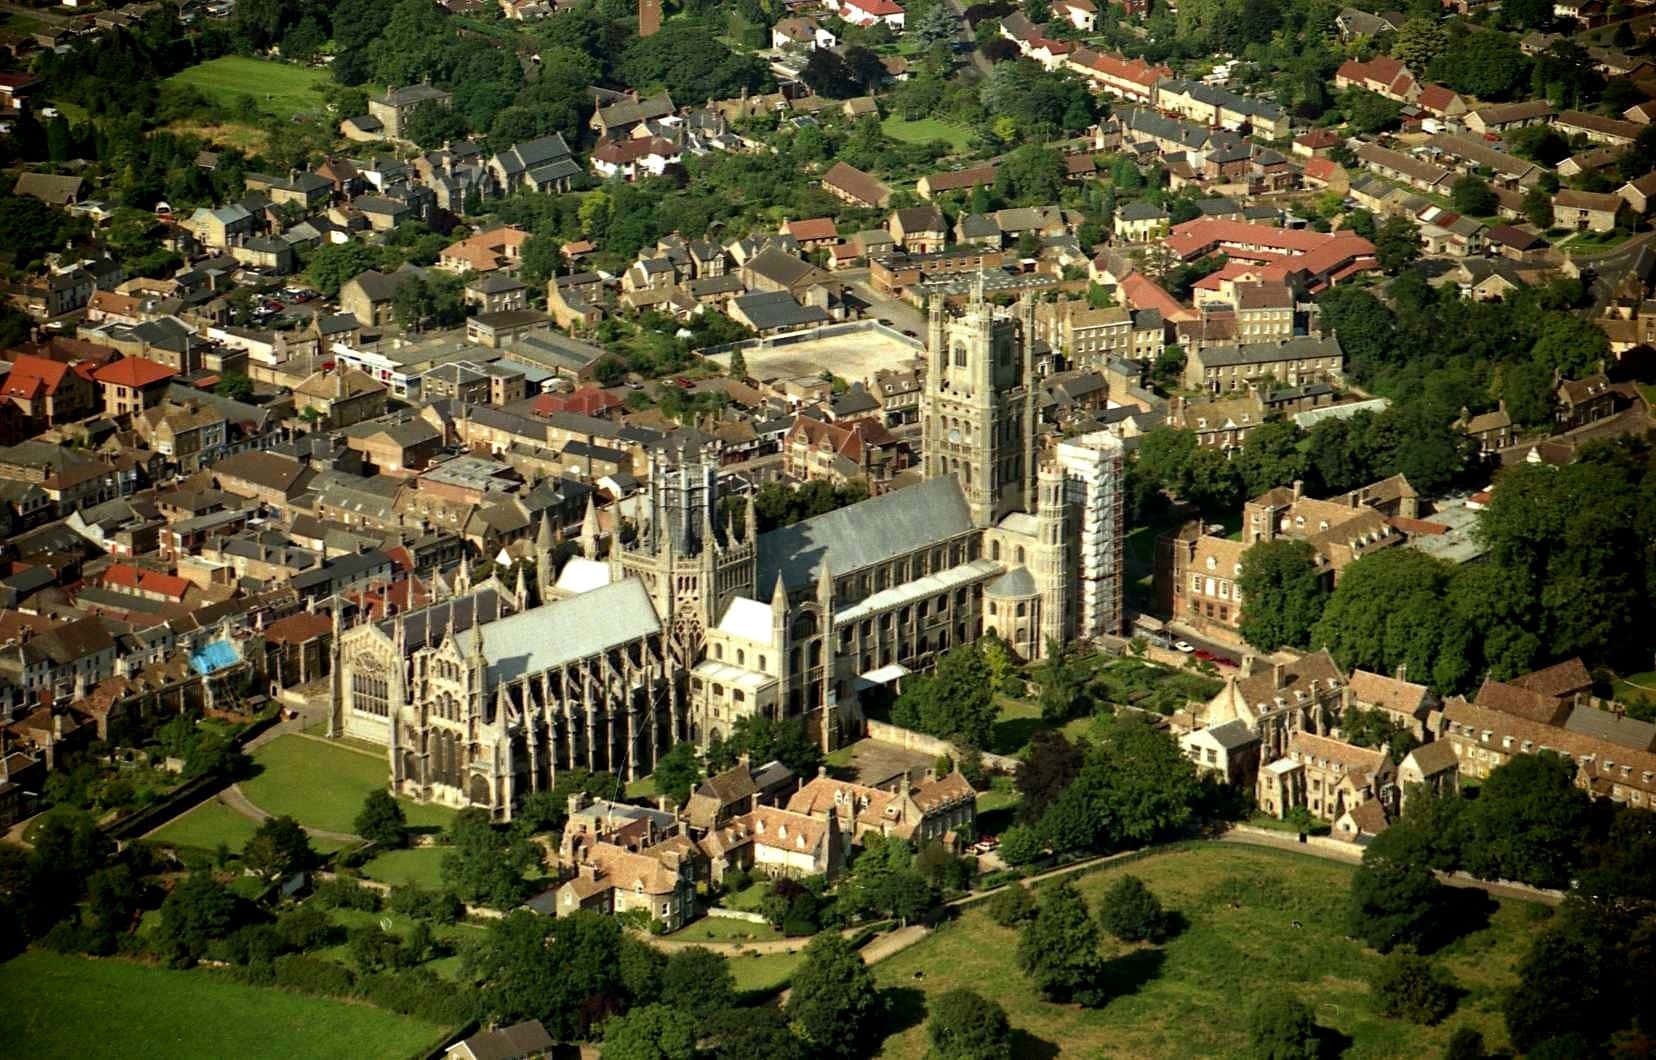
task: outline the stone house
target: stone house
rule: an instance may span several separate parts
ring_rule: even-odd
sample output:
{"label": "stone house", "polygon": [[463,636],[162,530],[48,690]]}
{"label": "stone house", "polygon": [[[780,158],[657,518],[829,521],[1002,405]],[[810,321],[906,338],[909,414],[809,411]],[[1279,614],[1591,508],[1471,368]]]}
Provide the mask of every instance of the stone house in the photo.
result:
{"label": "stone house", "polygon": [[1223,781],[1246,789],[1253,786],[1259,763],[1259,738],[1247,725],[1237,719],[1214,727],[1197,729],[1182,735],[1179,739],[1181,750],[1196,766],[1199,772],[1213,773]]}
{"label": "stone house", "polygon": [[1261,811],[1282,820],[1293,810],[1302,806],[1319,819],[1334,821],[1361,803],[1379,799],[1382,805],[1396,805],[1395,771],[1384,750],[1363,748],[1325,736],[1302,731],[1293,734],[1282,757],[1266,765],[1259,773],[1256,795]]}
{"label": "stone house", "polygon": [[905,773],[897,778],[894,792],[828,777],[825,769],[803,786],[785,804],[788,811],[818,818],[834,817],[839,830],[856,843],[870,833],[909,840],[918,850],[934,841],[958,847],[976,832],[976,802],[974,789],[957,770],[940,779],[928,768],[924,780],[915,785]]}

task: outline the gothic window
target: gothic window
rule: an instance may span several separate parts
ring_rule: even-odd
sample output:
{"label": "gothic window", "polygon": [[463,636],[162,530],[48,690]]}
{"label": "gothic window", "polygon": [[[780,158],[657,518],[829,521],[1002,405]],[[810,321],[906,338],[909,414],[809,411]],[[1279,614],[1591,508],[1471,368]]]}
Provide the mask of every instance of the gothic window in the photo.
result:
{"label": "gothic window", "polygon": [[389,701],[387,683],[384,679],[376,674],[357,672],[352,674],[352,707],[357,711],[379,717],[387,717],[389,713]]}
{"label": "gothic window", "polygon": [[1026,560],[1024,546],[1018,546],[1016,550],[1016,561],[1019,565],[1023,565]]}
{"label": "gothic window", "polygon": [[998,562],[1001,558],[1001,543],[997,540],[992,543],[991,550],[991,559]]}
{"label": "gothic window", "polygon": [[967,364],[967,353],[966,346],[962,343],[956,343],[954,350],[954,362],[957,367],[965,367]]}

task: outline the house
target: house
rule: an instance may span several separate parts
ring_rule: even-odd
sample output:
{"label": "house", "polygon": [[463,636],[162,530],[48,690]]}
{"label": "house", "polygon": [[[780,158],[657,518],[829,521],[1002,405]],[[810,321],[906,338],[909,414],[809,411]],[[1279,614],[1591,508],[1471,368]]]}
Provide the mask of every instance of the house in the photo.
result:
{"label": "house", "polygon": [[1559,113],[1551,119],[1550,124],[1567,138],[1582,136],[1591,142],[1621,147],[1630,146],[1644,127],[1636,122],[1613,118],[1581,111],[1567,110]]}
{"label": "house", "polygon": [[1366,844],[1389,827],[1390,817],[1384,805],[1378,799],[1371,799],[1356,804],[1335,819],[1331,828],[1331,837],[1356,844]]}
{"label": "house", "polygon": [[126,357],[97,368],[92,376],[102,389],[105,415],[117,417],[137,412],[154,405],[162,399],[176,374],[173,369],[142,357]]}
{"label": "house", "polygon": [[728,311],[731,318],[761,335],[766,335],[831,323],[832,318],[825,309],[815,305],[803,306],[786,290],[772,291],[756,291],[732,298]]}
{"label": "house", "polygon": [[87,363],[74,365],[33,354],[21,354],[13,357],[10,372],[0,380],[0,396],[9,401],[27,416],[48,426],[80,419],[94,412],[101,391],[93,379],[94,365]]}
{"label": "house", "polygon": [[1385,33],[1396,32],[1405,20],[1400,12],[1372,13],[1345,6],[1335,17],[1335,27],[1344,43],[1361,38],[1373,38]]}
{"label": "house", "polygon": [[521,257],[522,248],[529,238],[529,233],[515,226],[502,226],[474,234],[451,244],[442,250],[434,267],[450,273],[489,273],[498,270],[510,270],[516,267]]}
{"label": "house", "polygon": [[391,139],[404,139],[408,120],[421,108],[428,106],[447,109],[452,105],[452,95],[428,84],[419,84],[390,89],[383,95],[368,100],[369,115],[379,123],[383,137]]}
{"label": "house", "polygon": [[511,195],[521,189],[542,193],[567,192],[581,169],[561,135],[553,134],[517,144],[492,156],[487,165],[497,191],[502,195]]}
{"label": "house", "polygon": [[636,92],[623,94],[609,93],[601,99],[595,92],[594,111],[587,124],[600,140],[619,139],[629,137],[633,129],[647,122],[657,121],[672,116],[677,109],[669,94],[664,91],[654,96],[640,98]]}
{"label": "house", "polygon": [[896,475],[908,467],[908,452],[878,418],[864,418],[841,422],[825,422],[802,414],[797,417],[782,442],[783,471],[790,478],[803,482],[825,480],[839,486],[858,479],[868,484],[870,493],[881,493]]}
{"label": "house", "polygon": [[816,19],[808,16],[791,16],[781,19],[773,25],[771,32],[772,47],[778,49],[794,46],[810,50],[818,48],[835,48],[838,44],[838,39],[834,33],[821,25]]}
{"label": "house", "polygon": [[52,206],[65,207],[79,202],[85,183],[79,176],[45,174],[30,171],[20,174],[13,188],[14,195],[32,197]]}
{"label": "house", "polygon": [[355,317],[362,326],[370,328],[383,327],[393,322],[395,293],[403,284],[423,277],[423,271],[410,264],[405,264],[393,272],[385,273],[375,270],[368,270],[349,280],[341,287],[339,297],[340,308]]}
{"label": "house", "polygon": [[838,876],[849,858],[837,816],[815,816],[771,806],[761,806],[714,825],[697,846],[708,863],[710,879],[717,883],[733,870],[775,877],[803,878],[821,876],[831,880]]}
{"label": "house", "polygon": [[483,1030],[449,1047],[444,1060],[535,1060],[552,1055],[555,1044],[543,1025],[538,1020],[530,1020],[501,1028]]}
{"label": "house", "polygon": [[470,281],[465,287],[463,296],[466,304],[486,314],[527,308],[527,287],[522,281],[498,271],[490,271]]}
{"label": "house", "polygon": [[840,160],[824,173],[820,183],[824,191],[853,206],[872,208],[884,208],[889,204],[892,194],[890,189],[870,175]]}
{"label": "house", "polygon": [[1412,791],[1424,790],[1440,794],[1457,792],[1459,788],[1459,760],[1452,745],[1447,740],[1434,740],[1411,750],[1399,765],[1397,779],[1401,794],[1399,807],[1406,812]]}
{"label": "house", "polygon": [[1118,239],[1131,243],[1148,243],[1164,238],[1169,230],[1170,216],[1165,208],[1143,201],[1133,201],[1121,205],[1115,212],[1112,231]]}
{"label": "house", "polygon": [[1641,177],[1626,182],[1616,192],[1634,214],[1641,215],[1648,213],[1656,202],[1656,170]]}
{"label": "house", "polygon": [[[835,220],[830,217],[799,220],[784,220],[780,227],[780,233],[793,238],[803,250],[808,252],[826,248],[838,243],[839,237]],[[716,256],[719,272],[723,271],[723,253],[720,249]],[[706,275],[715,275],[718,273],[710,272]]]}
{"label": "house", "polygon": [[948,239],[949,227],[940,209],[934,206],[900,208],[891,214],[888,221],[888,228],[897,244],[910,253],[923,254],[933,253],[944,249]]}
{"label": "house", "polygon": [[583,910],[609,914],[641,911],[653,923],[659,921],[666,932],[676,931],[688,921],[695,910],[694,883],[695,850],[687,837],[678,836],[635,850],[603,839],[580,846],[574,878],[529,903],[532,908],[543,912],[547,903],[560,918]]}
{"label": "house", "polygon": [[643,177],[664,175],[668,167],[680,163],[683,150],[671,140],[658,136],[600,142],[590,156],[591,167],[603,179],[618,178],[631,183]]}
{"label": "house", "polygon": [[1502,399],[1495,410],[1471,416],[1465,408],[1454,424],[1478,443],[1480,455],[1489,455],[1511,446],[1515,439],[1514,425]]}
{"label": "house", "polygon": [[1597,373],[1578,380],[1560,380],[1555,392],[1556,421],[1560,430],[1569,430],[1610,417],[1616,410],[1616,391],[1604,373]]}
{"label": "house", "polygon": [[947,846],[959,846],[975,833],[977,804],[972,787],[957,770],[942,778],[929,768],[921,782],[913,782],[905,772],[893,780],[894,791],[830,778],[825,769],[788,799],[785,809],[817,818],[834,817],[840,831],[858,844],[869,833],[909,840],[918,849],[938,841]]}
{"label": "house", "polygon": [[1205,389],[1214,394],[1245,387],[1251,382],[1268,376],[1290,386],[1311,382],[1341,383],[1343,376],[1344,356],[1337,337],[1330,335],[1326,338],[1300,337],[1269,343],[1218,346],[1190,351],[1184,373],[1184,385],[1191,389]]}
{"label": "house", "polygon": [[254,231],[254,216],[247,208],[237,202],[216,208],[198,207],[183,225],[202,243],[211,248],[223,249],[252,235]]}
{"label": "house", "polygon": [[1097,23],[1097,7],[1089,0],[1056,0],[1051,6],[1051,12],[1054,17],[1067,21],[1076,30],[1086,33],[1095,32]]}
{"label": "house", "polygon": [[293,389],[295,408],[303,418],[307,411],[312,413],[315,421],[329,428],[343,428],[385,414],[388,388],[382,383],[366,373],[353,368],[338,368],[314,373]]}
{"label": "house", "polygon": [[1233,720],[1214,727],[1196,729],[1179,737],[1180,750],[1195,764],[1199,772],[1212,773],[1221,780],[1245,789],[1252,787],[1258,768],[1260,738],[1241,721]]}
{"label": "house", "polygon": [[1284,755],[1260,769],[1255,792],[1261,812],[1283,820],[1294,810],[1302,807],[1319,819],[1334,821],[1364,802],[1378,800],[1381,806],[1396,806],[1396,772],[1384,750],[1359,747],[1325,736],[1299,730],[1291,736]]}
{"label": "house", "polygon": [[1619,212],[1627,205],[1619,194],[1581,191],[1567,188],[1559,191],[1553,198],[1553,227],[1599,233],[1614,231],[1617,225]]}
{"label": "house", "polygon": [[883,24],[899,34],[904,28],[906,14],[904,8],[893,0],[829,0],[829,8],[836,11],[843,20],[852,25],[864,27]]}
{"label": "house", "polygon": [[1575,731],[1558,722],[1538,720],[1539,715],[1515,713],[1486,706],[1482,690],[1475,705],[1460,697],[1451,697],[1444,703],[1442,740],[1457,754],[1459,777],[1479,781],[1517,754],[1555,753],[1575,762],[1575,782],[1591,795],[1646,810],[1656,806],[1656,753],[1624,746],[1594,733]]}
{"label": "house", "polygon": [[1429,719],[1438,704],[1437,698],[1426,686],[1404,680],[1402,676],[1391,677],[1358,669],[1351,674],[1346,685],[1347,707],[1379,712],[1405,728],[1419,741],[1427,738]]}

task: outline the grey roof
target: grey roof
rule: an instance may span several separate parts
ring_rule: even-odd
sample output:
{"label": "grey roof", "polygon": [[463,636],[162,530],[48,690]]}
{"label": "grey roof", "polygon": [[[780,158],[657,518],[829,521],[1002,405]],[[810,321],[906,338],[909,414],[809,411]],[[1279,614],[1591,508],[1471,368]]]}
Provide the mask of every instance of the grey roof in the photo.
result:
{"label": "grey roof", "polygon": [[509,681],[594,655],[660,631],[660,624],[642,582],[632,577],[569,599],[556,602],[483,625],[483,652],[488,664],[488,679],[491,683]]}
{"label": "grey roof", "polygon": [[1343,351],[1337,339],[1331,336],[1327,338],[1297,337],[1278,344],[1251,344],[1243,346],[1211,347],[1198,355],[1204,367],[1217,367],[1233,365],[1265,363],[1298,358],[1343,357]]}
{"label": "grey roof", "polygon": [[779,576],[790,589],[812,583],[826,554],[833,576],[855,571],[971,531],[972,520],[957,479],[951,475],[938,477],[761,535],[757,545],[756,590],[762,594],[770,592]]}
{"label": "grey roof", "polygon": [[1017,566],[987,584],[984,592],[991,596],[1012,598],[1033,596],[1036,592],[1036,586],[1032,576],[1025,566]]}
{"label": "grey roof", "polygon": [[1656,743],[1656,724],[1613,713],[1588,706],[1582,706],[1572,710],[1563,727],[1569,731],[1601,739],[1627,747],[1642,750],[1650,750]]}
{"label": "grey roof", "polygon": [[1227,751],[1232,751],[1258,741],[1258,737],[1244,722],[1234,720],[1207,730],[1208,734]]}
{"label": "grey roof", "polygon": [[[456,634],[470,630],[475,612],[480,612],[486,617],[493,613],[497,621],[503,610],[501,598],[494,588],[485,586],[465,596],[453,597],[402,613],[406,651],[411,652],[422,647],[439,644],[447,633],[451,619]],[[378,628],[388,636],[394,636],[395,618],[387,618],[378,622]]]}
{"label": "grey roof", "polygon": [[757,292],[739,296],[734,299],[735,305],[757,330],[764,331],[774,329],[828,323],[832,318],[819,306],[802,306],[786,291]]}

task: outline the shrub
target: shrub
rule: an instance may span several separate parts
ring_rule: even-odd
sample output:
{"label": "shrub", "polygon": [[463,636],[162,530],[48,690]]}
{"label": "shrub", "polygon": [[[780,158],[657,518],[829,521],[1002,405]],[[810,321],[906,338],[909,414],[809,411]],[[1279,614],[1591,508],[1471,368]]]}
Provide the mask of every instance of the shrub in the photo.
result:
{"label": "shrub", "polygon": [[376,891],[348,878],[336,878],[317,887],[315,898],[325,907],[330,908],[377,912],[381,904],[380,896]]}
{"label": "shrub", "polygon": [[1312,1013],[1303,1002],[1293,996],[1272,996],[1264,999],[1254,1005],[1249,1016],[1251,1055],[1262,1060],[1317,1060],[1320,1054],[1320,1046]]}
{"label": "shrub", "polygon": [[353,991],[354,979],[349,969],[335,962],[300,954],[289,954],[276,958],[272,965],[277,986],[312,995],[342,997],[349,996]]}
{"label": "shrub", "polygon": [[1147,941],[1159,941],[1164,931],[1165,917],[1160,902],[1139,877],[1126,874],[1106,892],[1098,914],[1101,925],[1119,940],[1130,942]]}
{"label": "shrub", "polygon": [[1036,901],[1029,889],[1019,883],[1014,882],[992,895],[987,904],[988,915],[998,924],[1005,927],[1011,927],[1033,916],[1036,908]]}
{"label": "shrub", "polygon": [[1022,825],[1012,825],[1002,834],[998,853],[1007,864],[1016,866],[1026,864],[1039,858],[1044,854],[1043,845],[1039,836],[1032,828]]}
{"label": "shrub", "polygon": [[1445,969],[1414,953],[1402,950],[1395,952],[1378,967],[1372,979],[1372,986],[1380,1009],[1386,1016],[1428,1025],[1437,1023],[1452,1012],[1456,1004],[1458,989],[1452,977]]}

